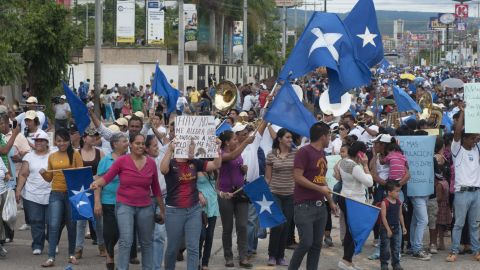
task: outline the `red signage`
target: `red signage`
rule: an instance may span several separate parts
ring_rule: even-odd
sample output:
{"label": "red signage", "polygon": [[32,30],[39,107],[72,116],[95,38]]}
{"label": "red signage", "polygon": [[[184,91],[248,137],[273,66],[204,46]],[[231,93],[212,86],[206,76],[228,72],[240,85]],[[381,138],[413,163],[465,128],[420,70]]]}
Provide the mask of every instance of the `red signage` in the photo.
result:
{"label": "red signage", "polygon": [[455,17],[463,19],[468,18],[468,5],[466,4],[455,4]]}

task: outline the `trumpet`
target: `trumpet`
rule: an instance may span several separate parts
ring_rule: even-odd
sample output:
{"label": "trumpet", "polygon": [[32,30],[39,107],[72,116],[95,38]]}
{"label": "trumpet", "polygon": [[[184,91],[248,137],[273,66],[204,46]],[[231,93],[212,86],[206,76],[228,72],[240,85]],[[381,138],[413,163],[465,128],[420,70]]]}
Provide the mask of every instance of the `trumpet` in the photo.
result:
{"label": "trumpet", "polygon": [[20,103],[19,105],[18,103],[17,110],[19,110],[24,111],[32,109],[38,111],[42,111],[42,112],[46,110],[46,105],[38,104],[32,104]]}

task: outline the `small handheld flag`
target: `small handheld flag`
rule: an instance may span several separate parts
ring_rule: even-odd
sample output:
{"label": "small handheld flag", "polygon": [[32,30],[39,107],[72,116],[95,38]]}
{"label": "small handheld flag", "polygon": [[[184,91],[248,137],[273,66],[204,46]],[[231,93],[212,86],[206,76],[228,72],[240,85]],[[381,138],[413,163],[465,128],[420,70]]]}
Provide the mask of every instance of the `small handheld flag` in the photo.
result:
{"label": "small handheld flag", "polygon": [[306,109],[299,99],[290,83],[286,81],[275,97],[270,107],[264,116],[264,120],[276,125],[280,126],[306,137],[310,136],[309,132],[311,127],[316,121],[311,112]]}
{"label": "small handheld flag", "polygon": [[223,132],[228,130],[232,130],[232,128],[230,124],[225,121],[224,120],[216,130],[215,134],[217,137]]}
{"label": "small handheld flag", "polygon": [[259,218],[260,226],[263,228],[272,228],[284,223],[286,219],[282,212],[275,202],[268,186],[263,176],[260,177],[244,186],[243,189],[245,193],[249,198],[252,202],[255,208]]}
{"label": "small handheld flag", "polygon": [[87,192],[91,190],[88,189],[83,191],[82,191],[73,196],[69,198],[71,205],[72,209],[75,209],[78,214],[80,220],[81,219],[86,219],[94,221],[93,207],[88,197]]}
{"label": "small handheld flag", "polygon": [[[93,175],[91,167],[83,167],[83,168],[64,170],[63,171],[66,180],[69,198],[79,195],[76,199],[76,204],[71,201],[72,211],[72,220],[83,220],[90,219],[84,216],[86,210],[84,209],[86,204],[85,198],[88,199],[88,205],[91,210],[93,216],[93,211],[94,199],[93,192],[89,190],[89,186],[93,181]],[[83,213],[80,213],[77,206],[83,207],[80,209]]]}
{"label": "small handheld flag", "polygon": [[154,78],[152,85],[152,89],[156,95],[161,96],[164,98],[167,104],[167,114],[173,113],[176,109],[176,105],[179,95],[179,91],[171,86],[167,80],[164,74],[160,69],[157,62],[156,66]]}
{"label": "small handheld flag", "polygon": [[359,254],[362,248],[374,226],[378,218],[380,212],[380,208],[364,204],[359,202],[345,197],[345,200],[347,212],[347,221],[349,229],[355,244],[355,254]]}
{"label": "small handheld flag", "polygon": [[71,110],[72,115],[75,120],[76,125],[80,134],[82,136],[84,132],[90,124],[90,119],[88,115],[88,108],[78,96],[74,94],[67,84],[63,80],[62,82],[64,92]]}

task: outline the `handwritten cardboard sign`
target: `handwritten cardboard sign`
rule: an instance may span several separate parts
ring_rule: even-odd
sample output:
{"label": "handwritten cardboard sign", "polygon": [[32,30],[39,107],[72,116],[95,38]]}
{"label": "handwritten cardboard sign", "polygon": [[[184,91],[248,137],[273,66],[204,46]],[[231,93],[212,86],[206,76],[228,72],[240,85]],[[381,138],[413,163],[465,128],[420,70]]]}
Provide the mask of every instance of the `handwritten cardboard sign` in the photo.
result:
{"label": "handwritten cardboard sign", "polygon": [[479,122],[480,116],[480,83],[468,83],[464,85],[464,100],[466,101],[465,116],[465,133],[480,133],[480,120]]}
{"label": "handwritten cardboard sign", "polygon": [[214,158],[218,157],[218,154],[216,146],[216,139],[215,132],[216,128],[214,118],[213,116],[177,116],[175,122],[175,138],[176,142],[174,154],[174,158],[188,158],[191,141],[193,139],[195,147],[193,158]]}
{"label": "handwritten cardboard sign", "polygon": [[404,153],[405,157],[407,158],[410,175],[410,179],[407,186],[407,192],[408,196],[428,196],[434,193],[434,166],[433,162],[434,150],[436,140],[436,136],[398,136],[396,137],[399,141],[399,144]]}

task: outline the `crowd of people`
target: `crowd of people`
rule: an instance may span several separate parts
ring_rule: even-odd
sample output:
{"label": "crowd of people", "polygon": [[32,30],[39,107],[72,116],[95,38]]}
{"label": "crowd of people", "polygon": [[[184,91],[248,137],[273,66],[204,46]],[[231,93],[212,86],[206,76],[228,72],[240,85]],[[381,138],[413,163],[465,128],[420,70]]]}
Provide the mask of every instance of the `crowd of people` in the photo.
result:
{"label": "crowd of people", "polygon": [[[166,104],[152,92],[150,85],[136,87],[134,83],[121,87],[117,84],[110,89],[105,85],[102,91],[102,115],[98,117],[90,106],[91,127],[80,135],[71,115],[64,95],[54,107],[55,118],[52,122],[39,110],[37,99],[25,92],[26,111],[16,115],[4,105],[0,105],[0,212],[8,189],[15,189],[16,201],[22,202],[26,223],[19,228],[31,230],[33,255],[48,255],[41,267],[54,267],[57,254],[67,255],[69,264],[78,264],[83,256],[86,231],[98,246],[99,255],[104,256],[107,269],[128,269],[129,264],[142,264],[142,269],[175,269],[176,261],[182,259],[185,249],[187,270],[208,269],[218,217],[222,222],[221,237],[225,267],[253,268],[250,257],[257,256],[258,239],[267,237],[266,229],[260,227],[254,205],[241,189],[244,184],[264,175],[275,200],[286,219],[285,223],[270,229],[266,265],[299,269],[306,254],[306,269],[318,269],[321,250],[337,244],[343,246],[343,256],[337,264],[340,269],[350,270],[359,269],[355,262],[355,243],[349,228],[345,197],[381,207],[381,214],[373,230],[375,251],[368,259],[378,260],[382,270],[387,270],[389,262],[395,270],[401,270],[400,257],[409,255],[426,262],[440,250],[450,249],[447,262],[459,260],[458,254],[473,254],[475,260],[480,261],[478,224],[480,204],[480,136],[464,132],[463,88],[453,89],[442,87],[440,82],[451,77],[459,77],[466,82],[473,81],[476,75],[472,70],[422,67],[407,69],[391,69],[377,73],[370,86],[352,90],[352,102],[349,110],[339,117],[319,106],[319,97],[328,87],[328,78],[323,74],[315,73],[295,82],[303,89],[303,102],[319,120],[310,129],[309,139],[286,129],[261,120],[261,116],[272,97],[269,93],[273,85],[266,80],[239,87],[238,102],[226,111],[215,110],[215,83],[201,90],[191,87],[178,100],[175,113],[166,116]],[[230,124],[232,128],[219,134],[217,141],[218,158],[205,160],[190,157],[183,159],[173,157],[175,146],[175,115],[212,115]],[[433,194],[422,197],[408,195],[406,187],[411,177],[407,160],[395,136],[426,136],[428,127],[442,130],[436,139],[433,159],[435,176]],[[95,176],[93,184],[95,224],[83,221],[73,222],[63,170],[90,166]],[[427,93],[453,123],[451,131],[436,119],[428,118],[417,120],[415,114],[399,116],[400,123],[388,119],[396,110],[395,102],[378,104],[378,99],[392,99],[393,85],[398,85],[418,102]],[[334,176],[338,181],[333,189],[338,195],[333,195],[326,181],[327,155],[340,155],[341,159],[334,167]],[[13,227],[0,226],[0,257],[6,257],[8,244],[14,237]],[[86,104],[91,104],[89,81],[80,83],[77,93]],[[68,232],[68,252],[58,251],[58,245],[64,226]],[[332,218],[340,219],[340,239],[331,239]],[[234,226],[237,240],[238,262],[232,248]],[[53,121],[55,129],[52,142],[46,131]],[[405,80],[399,77],[404,71],[417,78]],[[429,243],[425,248],[423,240],[428,226]],[[287,248],[295,250],[289,259],[284,253]],[[451,248],[446,245],[445,238],[451,234]],[[141,263],[137,258],[138,245],[141,253]],[[113,255],[118,243],[118,255]]]}

